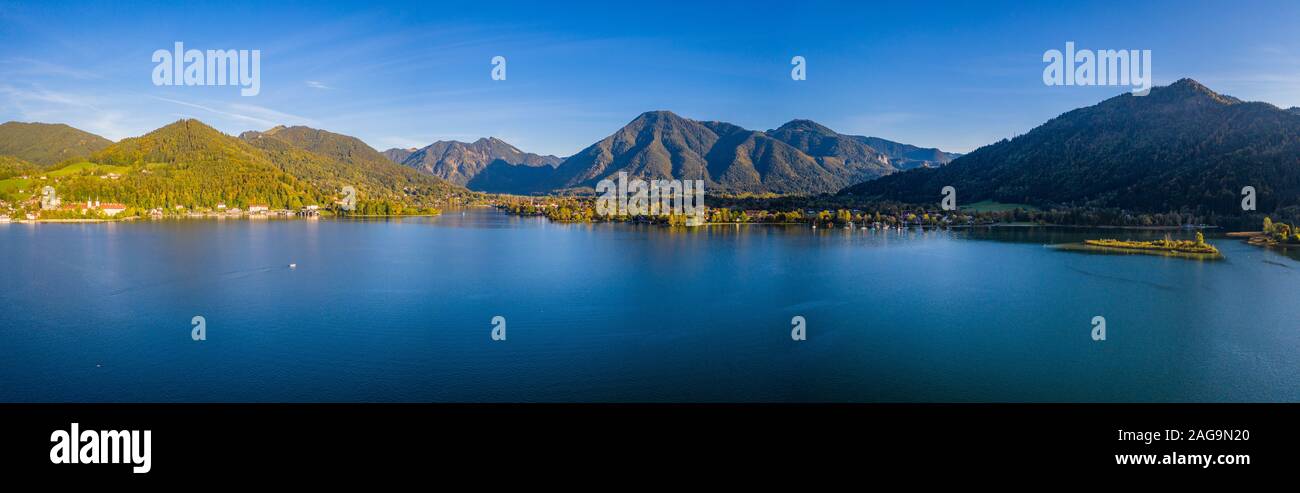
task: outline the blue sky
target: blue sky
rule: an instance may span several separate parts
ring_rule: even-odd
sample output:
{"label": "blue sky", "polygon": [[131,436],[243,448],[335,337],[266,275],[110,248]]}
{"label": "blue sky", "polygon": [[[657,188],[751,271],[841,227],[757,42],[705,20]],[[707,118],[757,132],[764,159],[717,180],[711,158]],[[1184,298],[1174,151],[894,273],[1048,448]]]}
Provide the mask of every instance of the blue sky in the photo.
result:
{"label": "blue sky", "polygon": [[[667,109],[689,118],[726,121],[754,129],[771,129],[793,118],[811,118],[843,133],[867,135],[963,152],[1025,131],[1066,111],[1124,92],[1118,87],[1048,87],[1042,83],[1043,52],[1074,40],[1081,49],[1152,49],[1156,85],[1191,76],[1222,93],[1283,106],[1300,105],[1300,41],[1293,24],[1300,16],[1300,2],[813,2],[422,2],[418,3],[252,2],[227,1],[199,7],[183,2],[0,2],[0,120],[62,122],[115,139],[138,135],[182,117],[196,117],[230,134],[282,124],[301,124],[357,136],[378,149],[426,145],[436,140],[497,136],[528,151],[567,156],[608,135],[643,111]],[[261,94],[244,98],[236,87],[154,86],[152,53],[179,41],[194,49],[261,49]],[[790,59],[797,54],[808,59],[808,80],[790,80]],[[507,57],[507,81],[491,81],[491,57]]]}

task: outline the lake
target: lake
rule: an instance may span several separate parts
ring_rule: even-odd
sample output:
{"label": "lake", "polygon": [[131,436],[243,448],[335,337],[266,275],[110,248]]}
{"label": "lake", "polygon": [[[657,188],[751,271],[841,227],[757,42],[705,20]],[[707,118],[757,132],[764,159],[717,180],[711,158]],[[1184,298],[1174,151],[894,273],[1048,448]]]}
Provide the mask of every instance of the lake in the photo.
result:
{"label": "lake", "polygon": [[[625,224],[560,224],[473,208],[436,217],[381,220],[176,220],[94,224],[0,224],[0,401],[13,402],[346,402],[649,401],[726,402],[1300,401],[1300,261],[1235,240],[1211,239],[1228,259],[1208,262],[1139,255],[1100,255],[1060,251],[1044,245],[1097,237],[1152,238],[1165,233],[1034,228],[890,232],[779,226],[717,226],[692,230]],[[792,317],[806,320],[807,341],[791,340]],[[1091,340],[1095,315],[1106,319],[1107,341]],[[205,318],[206,341],[191,340],[194,316]],[[497,316],[505,317],[506,341],[490,337]]]}

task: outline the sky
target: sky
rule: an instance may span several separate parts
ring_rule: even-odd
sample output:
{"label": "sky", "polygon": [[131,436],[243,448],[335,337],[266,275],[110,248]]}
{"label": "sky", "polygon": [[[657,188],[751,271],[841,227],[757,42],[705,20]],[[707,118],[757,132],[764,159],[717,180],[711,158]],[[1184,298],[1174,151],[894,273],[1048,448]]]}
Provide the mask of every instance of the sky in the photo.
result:
{"label": "sky", "polygon": [[[1080,49],[1150,49],[1156,86],[1190,76],[1221,93],[1287,107],[1300,105],[1300,36],[1295,30],[1300,1],[998,2],[763,2],[493,2],[238,2],[77,2],[0,0],[0,120],[64,123],[113,139],[137,136],[181,118],[197,118],[231,135],[283,125],[305,125],[359,137],[378,150],[495,136],[529,152],[568,156],[607,136],[645,111],[669,110],[687,118],[724,121],[761,131],[797,118],[812,119],[844,134],[868,135],[961,153],[1023,133],[1060,114],[1128,91],[1124,87],[1046,86],[1043,53],[1073,41]],[[179,41],[188,49],[260,49],[261,93],[244,97],[235,86],[155,86],[152,54]],[[806,80],[791,80],[793,56],[806,59]],[[506,80],[492,80],[494,56],[506,57]]]}

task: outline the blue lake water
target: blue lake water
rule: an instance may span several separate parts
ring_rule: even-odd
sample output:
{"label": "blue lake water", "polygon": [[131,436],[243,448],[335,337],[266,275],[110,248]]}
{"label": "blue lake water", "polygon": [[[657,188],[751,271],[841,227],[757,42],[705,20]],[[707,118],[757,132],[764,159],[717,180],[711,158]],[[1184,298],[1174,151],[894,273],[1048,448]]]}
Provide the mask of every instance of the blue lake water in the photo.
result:
{"label": "blue lake water", "polygon": [[[567,225],[476,209],[437,217],[374,221],[316,220],[202,220],[91,224],[0,224],[0,402],[414,401],[796,401],[1017,401],[1300,401],[1300,261],[1233,240],[1213,240],[1228,260],[1207,262],[1137,255],[1098,255],[1058,251],[1044,245],[1093,237],[1139,237],[1155,233],[1018,228],[983,231],[879,232],[771,226],[718,226],[687,231],[636,225]],[[506,317],[507,341],[494,342],[490,336],[493,316]],[[806,318],[807,341],[791,341],[791,318]],[[1106,317],[1107,341],[1093,342],[1091,319]],[[206,318],[207,341],[190,338],[192,317]]]}

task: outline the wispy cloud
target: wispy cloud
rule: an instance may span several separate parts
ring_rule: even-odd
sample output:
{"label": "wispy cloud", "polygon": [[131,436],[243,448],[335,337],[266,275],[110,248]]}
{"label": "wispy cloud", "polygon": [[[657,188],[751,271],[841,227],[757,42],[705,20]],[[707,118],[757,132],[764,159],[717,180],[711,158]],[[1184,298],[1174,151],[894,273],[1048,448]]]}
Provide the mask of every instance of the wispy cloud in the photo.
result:
{"label": "wispy cloud", "polygon": [[6,95],[10,101],[21,110],[26,103],[50,103],[60,105],[80,107],[98,111],[99,109],[94,103],[94,99],[91,97],[72,93],[47,90],[39,87],[35,87],[28,89],[19,88],[12,86],[0,86],[0,92]]}
{"label": "wispy cloud", "polygon": [[132,134],[132,130],[124,124],[126,113],[107,108],[97,96],[70,92],[49,90],[38,86],[23,88],[2,84],[0,91],[3,103],[0,108],[10,107],[20,118],[29,121],[53,123],[67,123],[113,140],[117,140]]}
{"label": "wispy cloud", "polygon": [[311,80],[305,81],[307,86],[312,88],[325,90],[333,88],[319,81]]}
{"label": "wispy cloud", "polygon": [[20,75],[47,77],[60,77],[80,80],[97,79],[102,78],[101,74],[81,69],[69,67],[45,61],[27,58],[7,58],[0,61],[0,65],[9,77]]}
{"label": "wispy cloud", "polygon": [[277,124],[296,125],[310,125],[315,126],[319,123],[314,119],[308,117],[282,112],[261,106],[244,103],[233,103],[228,106],[240,114],[274,122]]}
{"label": "wispy cloud", "polygon": [[229,110],[224,110],[209,106],[174,99],[155,96],[150,96],[154,99],[204,111],[224,118],[252,123],[264,128],[282,124],[291,125],[317,125],[314,120],[307,118],[277,111],[260,106],[238,103],[228,105]]}

